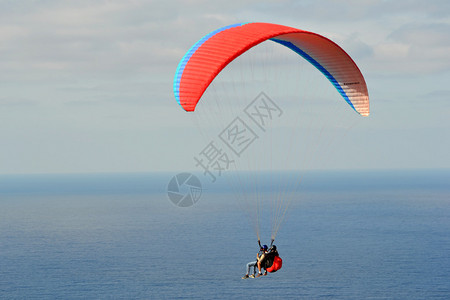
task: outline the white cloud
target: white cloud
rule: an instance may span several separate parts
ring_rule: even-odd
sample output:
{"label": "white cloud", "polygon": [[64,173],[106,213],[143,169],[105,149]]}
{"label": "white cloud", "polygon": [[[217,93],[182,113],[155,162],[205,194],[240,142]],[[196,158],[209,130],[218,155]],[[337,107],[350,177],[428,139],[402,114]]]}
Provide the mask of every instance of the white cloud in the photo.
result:
{"label": "white cloud", "polygon": [[378,71],[385,70],[389,73],[402,73],[409,74],[414,71],[420,76],[425,73],[442,72],[450,69],[450,37],[448,33],[450,30],[450,25],[442,23],[429,23],[423,24],[413,23],[409,23],[392,32],[384,41],[374,46],[374,54],[372,67]]}
{"label": "white cloud", "polygon": [[396,42],[392,42],[390,43],[384,43],[376,46],[374,50],[375,54],[375,59],[384,60],[387,62],[391,63],[396,60],[406,59],[409,55],[410,45],[405,44]]}

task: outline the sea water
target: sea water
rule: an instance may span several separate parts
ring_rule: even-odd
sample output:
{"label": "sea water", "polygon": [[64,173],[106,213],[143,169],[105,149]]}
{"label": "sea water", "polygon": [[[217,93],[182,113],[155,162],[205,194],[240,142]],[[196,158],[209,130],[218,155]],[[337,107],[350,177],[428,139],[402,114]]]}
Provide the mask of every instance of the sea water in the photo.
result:
{"label": "sea water", "polygon": [[[284,264],[280,271],[260,278],[242,280],[247,262],[253,260],[258,249],[255,234],[247,218],[224,184],[215,190],[204,190],[201,198],[193,206],[184,208],[174,205],[167,196],[167,184],[174,174],[20,175],[0,176],[0,299],[238,299],[256,297],[283,299],[450,299],[450,174],[448,170],[376,172],[314,172],[307,177],[278,234],[276,242]],[[269,243],[267,234],[261,242]]]}

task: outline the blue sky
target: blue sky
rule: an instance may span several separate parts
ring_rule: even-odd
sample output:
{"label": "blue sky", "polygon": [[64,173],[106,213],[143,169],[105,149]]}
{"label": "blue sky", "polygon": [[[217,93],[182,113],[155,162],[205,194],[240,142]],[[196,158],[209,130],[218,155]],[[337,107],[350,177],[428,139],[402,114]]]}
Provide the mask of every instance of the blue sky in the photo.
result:
{"label": "blue sky", "polygon": [[[0,133],[0,174],[20,173],[127,172],[140,172],[189,169],[192,165],[193,138],[192,125],[173,97],[172,83],[177,64],[184,54],[199,38],[220,27],[234,23],[255,21],[277,23],[319,33],[335,41],[353,57],[365,76],[369,89],[371,104],[371,116],[358,124],[359,158],[342,157],[331,168],[403,169],[428,168],[450,168],[450,1],[445,1],[244,1],[46,1],[0,1]],[[352,164],[355,159],[361,163]]]}

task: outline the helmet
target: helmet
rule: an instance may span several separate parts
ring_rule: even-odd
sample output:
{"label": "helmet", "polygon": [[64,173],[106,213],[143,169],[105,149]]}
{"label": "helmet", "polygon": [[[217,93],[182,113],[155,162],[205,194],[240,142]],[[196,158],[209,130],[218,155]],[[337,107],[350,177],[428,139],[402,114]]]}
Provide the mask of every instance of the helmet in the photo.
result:
{"label": "helmet", "polygon": [[277,248],[274,244],[272,247],[273,252],[274,251],[278,250],[277,249]]}
{"label": "helmet", "polygon": [[266,250],[268,249],[268,246],[267,245],[263,245],[263,249]]}

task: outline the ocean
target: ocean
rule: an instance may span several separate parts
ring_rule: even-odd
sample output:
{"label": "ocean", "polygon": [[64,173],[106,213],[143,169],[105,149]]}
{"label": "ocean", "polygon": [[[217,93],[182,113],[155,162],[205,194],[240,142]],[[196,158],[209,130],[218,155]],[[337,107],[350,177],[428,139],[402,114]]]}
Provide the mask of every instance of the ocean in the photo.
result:
{"label": "ocean", "polygon": [[[175,173],[129,174],[7,175],[0,176],[0,299],[240,299],[254,297],[287,299],[450,299],[450,170],[405,170],[401,171],[316,171],[306,175],[275,241],[283,261],[283,269],[260,278],[242,280],[247,262],[253,260],[258,250],[256,236],[246,216],[224,182],[203,190],[200,199],[188,207],[176,206],[167,195],[168,184]],[[262,243],[270,243],[269,236],[263,234]]]}

